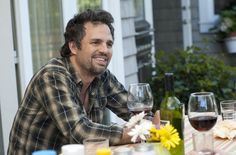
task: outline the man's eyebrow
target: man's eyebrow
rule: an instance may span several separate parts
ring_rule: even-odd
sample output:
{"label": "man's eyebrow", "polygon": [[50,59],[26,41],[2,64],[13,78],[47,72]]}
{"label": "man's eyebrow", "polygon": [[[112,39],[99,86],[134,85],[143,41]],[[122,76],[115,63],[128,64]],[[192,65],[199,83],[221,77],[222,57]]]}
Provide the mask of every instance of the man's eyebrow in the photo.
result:
{"label": "man's eyebrow", "polygon": [[89,42],[94,42],[94,41],[98,42],[102,42],[102,40],[98,38],[93,38],[89,40],[91,41]]}
{"label": "man's eyebrow", "polygon": [[113,44],[115,42],[113,40],[109,40],[106,42],[111,43]]}
{"label": "man's eyebrow", "polygon": [[[98,38],[92,38],[91,41],[104,41],[102,39]],[[114,43],[114,41],[112,40],[108,40],[105,42]]]}

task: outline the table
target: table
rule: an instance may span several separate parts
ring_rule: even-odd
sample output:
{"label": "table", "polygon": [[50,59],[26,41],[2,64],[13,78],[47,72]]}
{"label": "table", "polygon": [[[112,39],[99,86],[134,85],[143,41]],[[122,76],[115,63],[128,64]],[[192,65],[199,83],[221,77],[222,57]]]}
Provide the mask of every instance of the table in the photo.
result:
{"label": "table", "polygon": [[[234,140],[222,139],[218,138],[214,138],[214,149],[219,153],[215,155],[236,155],[236,137]],[[190,124],[188,119],[186,115],[185,117],[185,126],[184,133],[185,151],[185,155],[196,155],[196,154],[193,150],[192,137],[192,133],[197,132]],[[218,116],[217,123],[218,123],[223,120],[222,119],[221,116]],[[125,146],[132,147],[137,144],[129,144]],[[114,146],[113,145],[112,150],[118,147],[120,146]]]}
{"label": "table", "polygon": [[[219,152],[223,155],[227,155],[230,154],[225,152],[233,152],[235,153],[231,153],[236,155],[236,139],[232,140],[216,138],[214,138],[214,147],[217,152]],[[193,132],[197,132],[190,124],[188,119],[186,115],[185,118],[185,129],[184,133],[185,139],[184,137],[185,145],[185,154],[187,155],[191,155],[193,154],[192,149],[193,151],[192,138],[192,134]],[[222,119],[221,116],[218,116],[218,118],[217,123],[218,123],[223,120]]]}

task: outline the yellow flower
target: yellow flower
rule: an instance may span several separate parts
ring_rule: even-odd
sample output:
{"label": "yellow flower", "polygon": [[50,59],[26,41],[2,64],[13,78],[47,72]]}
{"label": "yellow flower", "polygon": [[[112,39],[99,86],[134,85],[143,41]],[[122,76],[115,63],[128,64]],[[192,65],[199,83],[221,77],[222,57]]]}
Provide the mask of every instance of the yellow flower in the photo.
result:
{"label": "yellow flower", "polygon": [[179,135],[177,131],[172,125],[168,124],[167,124],[159,129],[156,128],[154,124],[151,123],[153,122],[144,119],[144,116],[147,115],[143,112],[139,114],[132,117],[126,125],[126,127],[131,128],[131,131],[127,134],[132,137],[131,140],[131,141],[136,142],[136,141],[138,138],[142,140],[142,141],[155,142],[160,142],[162,146],[169,150],[172,148],[174,148],[178,145],[179,145],[181,138],[180,140]]}
{"label": "yellow flower", "polygon": [[160,140],[161,144],[169,150],[170,150],[171,147],[175,148],[178,144],[179,145],[180,140],[179,135],[177,131],[172,125],[168,124],[164,125],[166,126],[161,127],[160,131],[159,129],[160,135]]}
{"label": "yellow flower", "polygon": [[152,126],[149,131],[150,131],[150,136],[148,140],[150,142],[156,142],[160,141],[160,133],[159,132],[160,130],[155,128],[155,126]]}

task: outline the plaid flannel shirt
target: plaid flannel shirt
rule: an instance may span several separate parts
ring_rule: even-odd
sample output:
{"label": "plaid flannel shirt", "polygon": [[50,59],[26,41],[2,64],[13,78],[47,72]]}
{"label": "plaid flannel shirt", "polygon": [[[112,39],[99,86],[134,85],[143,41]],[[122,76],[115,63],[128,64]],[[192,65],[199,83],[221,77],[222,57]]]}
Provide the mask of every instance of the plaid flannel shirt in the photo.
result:
{"label": "plaid flannel shirt", "polygon": [[101,75],[95,78],[88,89],[89,97],[89,105],[88,112],[86,112],[79,97],[80,91],[82,87],[82,83],[80,78],[76,73],[71,64],[68,58],[54,58],[37,72],[31,80],[25,92],[24,97],[15,117],[10,135],[8,151],[8,155],[30,155],[34,150],[49,149],[53,149],[57,151],[60,151],[62,145],[70,143],[82,143],[83,139],[89,137],[105,137],[109,139],[111,145],[119,143],[124,129],[116,124],[108,125],[101,124],[105,116],[104,111],[106,107],[125,120],[129,119],[130,114],[128,110],[126,102],[127,92],[121,83],[107,70]]}

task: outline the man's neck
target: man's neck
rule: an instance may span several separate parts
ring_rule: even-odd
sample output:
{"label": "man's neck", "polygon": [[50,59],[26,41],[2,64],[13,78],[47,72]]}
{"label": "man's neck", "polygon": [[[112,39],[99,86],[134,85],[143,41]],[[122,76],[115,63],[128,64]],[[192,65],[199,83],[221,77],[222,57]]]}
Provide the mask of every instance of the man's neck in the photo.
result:
{"label": "man's neck", "polygon": [[88,89],[92,81],[94,80],[95,76],[93,76],[85,71],[84,71],[78,66],[76,62],[75,57],[70,57],[70,60],[74,69],[75,69],[76,74],[78,74],[77,77],[79,77],[81,80],[83,84],[80,92],[80,98],[82,103],[84,107],[87,112],[89,111],[89,106],[88,95],[89,97],[88,93]]}
{"label": "man's neck", "polygon": [[75,57],[71,57],[70,60],[74,69],[75,69],[76,74],[78,74],[78,76],[82,81],[83,85],[86,87],[88,87],[90,84],[95,78],[96,77],[92,75],[87,72],[82,70],[77,64],[75,60]]}

